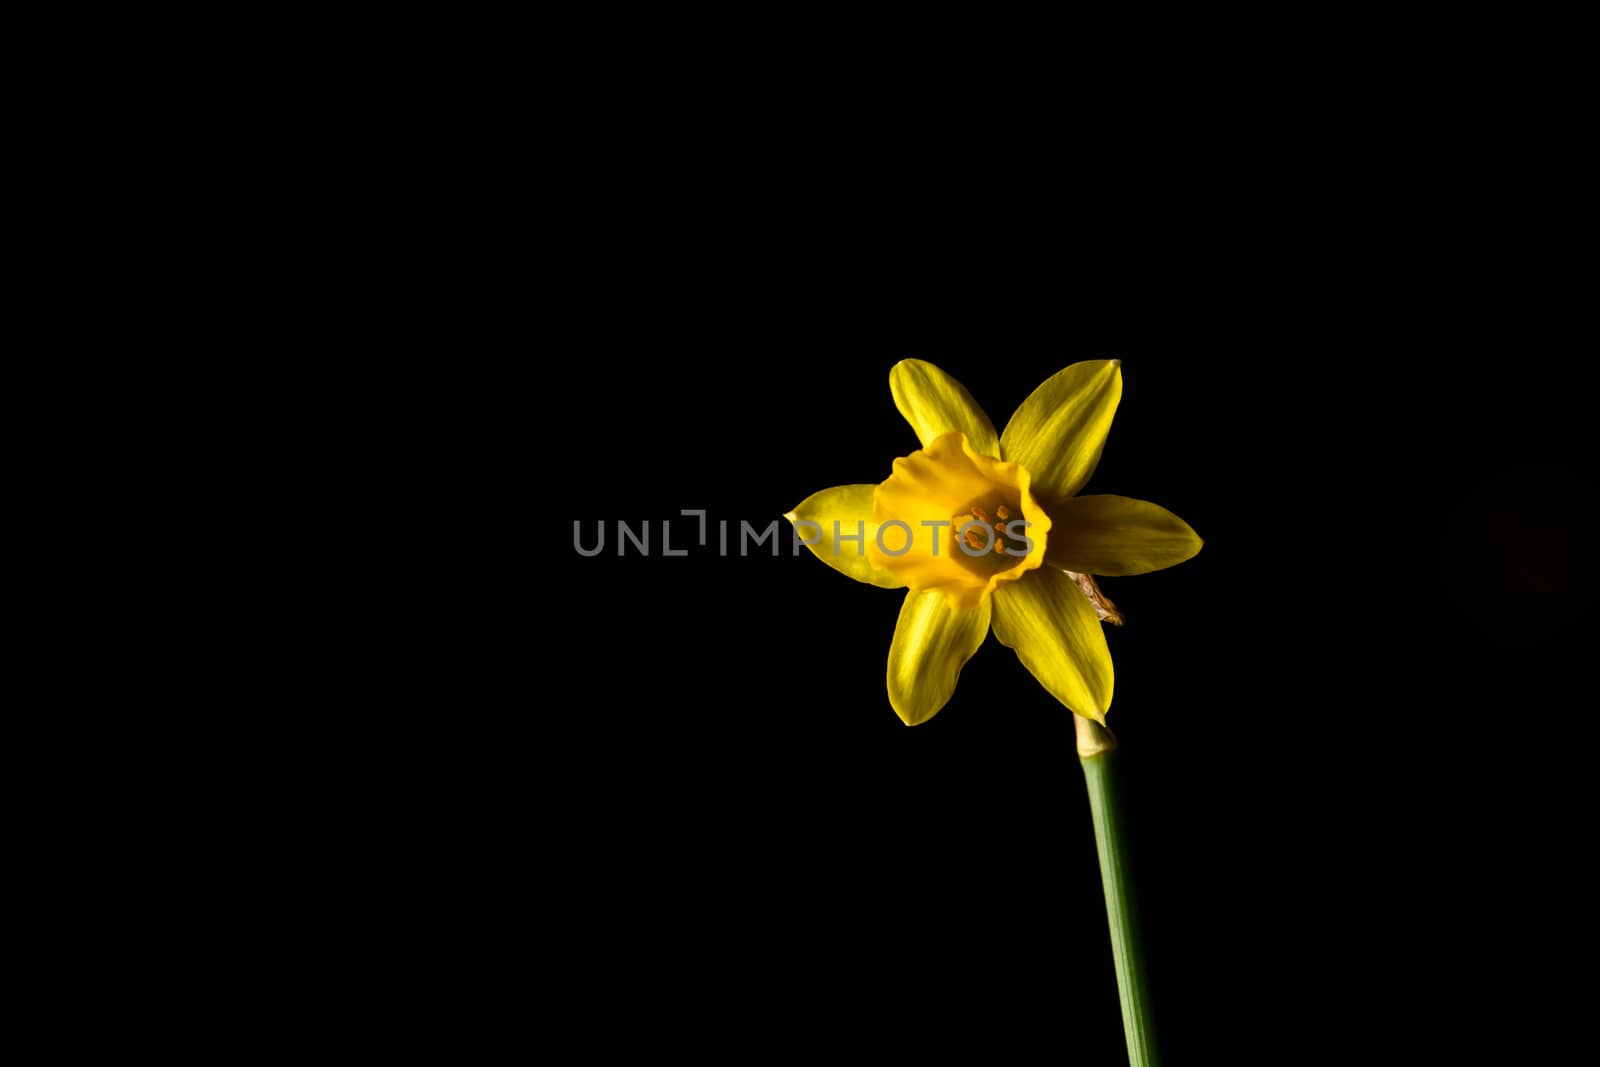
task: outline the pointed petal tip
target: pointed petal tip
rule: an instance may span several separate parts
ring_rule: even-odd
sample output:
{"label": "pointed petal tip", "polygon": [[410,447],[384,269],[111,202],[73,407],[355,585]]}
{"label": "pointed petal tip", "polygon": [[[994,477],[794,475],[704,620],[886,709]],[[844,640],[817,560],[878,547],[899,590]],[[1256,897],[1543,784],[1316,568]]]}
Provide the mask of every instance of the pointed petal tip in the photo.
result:
{"label": "pointed petal tip", "polygon": [[929,720],[927,718],[919,719],[915,718],[902,708],[891,693],[888,698],[891,708],[904,727],[914,727]]}

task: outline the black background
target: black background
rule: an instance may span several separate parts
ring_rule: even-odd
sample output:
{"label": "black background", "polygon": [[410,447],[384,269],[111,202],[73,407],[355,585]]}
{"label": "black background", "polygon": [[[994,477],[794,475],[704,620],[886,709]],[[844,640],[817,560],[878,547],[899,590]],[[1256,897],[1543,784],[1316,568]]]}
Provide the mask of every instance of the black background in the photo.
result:
{"label": "black background", "polygon": [[[993,246],[936,228],[860,236],[803,216],[742,235],[724,219],[714,238],[652,205],[532,257],[526,289],[496,271],[470,278],[439,337],[469,352],[431,403],[414,470],[443,495],[436,514],[416,514],[449,566],[391,587],[396,615],[419,623],[388,665],[416,712],[381,730],[411,808],[404,840],[469,954],[461,986],[492,1002],[523,989],[541,1024],[759,1059],[782,1049],[969,1049],[991,1058],[1042,1045],[1114,1065],[1123,1043],[1091,826],[1068,715],[991,636],[936,719],[908,730],[888,706],[882,672],[902,594],[852,582],[789,543],[737,555],[739,522],[762,528],[821,487],[881,480],[918,442],[891,401],[887,371],[903,357],[930,359],[966,384],[998,427],[1047,374],[1086,357],[1123,359],[1124,399],[1089,491],[1147,498],[1185,517],[1207,545],[1178,569],[1103,582],[1129,622],[1107,634],[1118,674],[1113,711],[1163,1046],[1171,1062],[1284,1062],[1282,1040],[1360,1056],[1380,1032],[1389,1050],[1525,1041],[1558,992],[1538,978],[1552,915],[1575,937],[1582,895],[1572,846],[1589,810],[1582,688],[1595,518],[1589,423],[1561,288],[1530,284],[1487,252],[1398,260],[1324,232],[1124,239],[1114,260],[1079,253],[1060,229]],[[618,555],[616,523],[650,527],[651,555]],[[586,559],[573,549],[573,523],[606,529],[606,552]],[[683,509],[706,509],[712,536],[703,546]],[[728,522],[732,556],[717,553],[717,523]],[[664,522],[686,558],[661,553]]]}
{"label": "black background", "polygon": [[[162,762],[115,751],[134,779],[99,809],[128,819],[152,791],[175,803],[126,836],[153,854],[116,866],[71,833],[62,847],[92,854],[93,915],[123,886],[201,924],[200,984],[269,1014],[244,1032],[280,1034],[304,1017],[350,1024],[356,1040],[596,1050],[749,1062],[939,1052],[987,1063],[1042,1049],[1082,1065],[1121,1062],[1121,1033],[1091,829],[1068,716],[993,639],[968,664],[954,699],[930,724],[907,730],[888,708],[882,673],[900,595],[851,582],[807,555],[580,558],[571,524],[689,529],[683,507],[761,526],[829,484],[879,481],[916,442],[889,399],[888,369],[910,355],[934,361],[966,383],[999,427],[1039,380],[1075,359],[1122,358],[1126,392],[1091,490],[1151,499],[1189,519],[1208,544],[1178,569],[1105,583],[1129,620],[1110,634],[1128,811],[1166,1062],[1472,1061],[1562,1063],[1544,1044],[1590,1012],[1592,776],[1589,614],[1596,544],[1589,249],[1556,56],[1518,100],[1504,54],[1467,48],[1459,76],[1406,65],[1410,96],[1373,84],[1363,56],[1311,71],[1315,92],[1215,57],[1191,87],[1130,65],[1079,94],[1009,76],[983,99],[969,54],[923,49],[958,93],[891,73],[892,92],[818,107],[835,76],[825,51],[788,77],[783,101],[651,37],[642,48],[674,70],[600,62],[530,63],[470,57],[463,79],[423,50],[396,53],[427,99],[398,98],[400,78],[363,79],[355,110],[314,99],[328,142],[307,150],[300,122],[258,191],[220,179],[204,252],[177,252],[207,285],[192,291],[134,252],[161,294],[138,311],[192,324],[206,356],[169,389],[182,411],[233,424],[179,442],[156,472],[219,452],[215,482],[247,497],[237,513],[212,514],[212,479],[193,487],[199,522],[149,521],[205,589],[193,640],[168,638],[147,609],[170,607],[160,555],[127,563],[154,591],[125,599],[161,652],[116,684],[107,712],[133,740],[155,729]],[[202,690],[194,720],[139,713],[128,692],[162,703],[194,675]],[[128,966],[170,963],[163,911],[139,909],[128,923],[154,942]],[[1107,104],[1159,84],[1160,104],[1124,121]],[[268,985],[256,999],[228,980],[241,961]],[[130,403],[141,439],[162,416]],[[698,100],[671,90],[697,74]]]}
{"label": "black background", "polygon": [[[889,398],[888,368],[908,355],[934,361],[964,382],[998,425],[1047,374],[1078,359],[1122,358],[1126,393],[1090,490],[1151,499],[1184,516],[1208,542],[1199,557],[1173,570],[1103,583],[1129,620],[1108,635],[1118,674],[1114,710],[1163,1042],[1173,1063],[1229,1050],[1230,1062],[1279,1062],[1275,1041],[1307,1039],[1354,1054],[1410,1005],[1428,1009],[1385,1040],[1424,1049],[1471,1036],[1449,1020],[1491,1003],[1511,1020],[1530,1010],[1531,942],[1504,909],[1559,908],[1572,889],[1568,852],[1551,852],[1584,794],[1571,748],[1535,740],[1572,713],[1595,510],[1576,380],[1539,354],[1560,346],[1521,289],[1412,287],[1374,267],[1362,280],[1185,263],[1192,286],[1128,268],[938,275],[927,255],[854,263],[831,277],[815,248],[802,260],[595,263],[553,279],[540,301],[555,332],[530,380],[489,364],[474,390],[493,399],[468,439],[487,459],[461,479],[519,562],[512,582],[486,572],[492,614],[465,618],[461,692],[482,694],[440,751],[455,798],[472,819],[452,849],[481,872],[488,899],[536,898],[517,919],[553,1017],[589,1018],[609,1004],[672,1043],[759,1055],[776,1048],[935,1047],[966,1043],[998,1055],[1044,1041],[1114,1064],[1122,1040],[1093,841],[1069,716],[992,637],[966,667],[954,700],[926,726],[903,727],[884,696],[884,661],[902,594],[850,582],[804,552],[719,556],[716,524],[764,526],[820,487],[880,480],[917,442]],[[509,666],[533,699],[526,719],[479,672]],[[616,554],[618,520],[651,527],[651,556]],[[572,522],[608,530],[599,558],[574,552]],[[696,545],[694,508],[709,512],[710,545]],[[686,558],[661,555],[663,521]]]}

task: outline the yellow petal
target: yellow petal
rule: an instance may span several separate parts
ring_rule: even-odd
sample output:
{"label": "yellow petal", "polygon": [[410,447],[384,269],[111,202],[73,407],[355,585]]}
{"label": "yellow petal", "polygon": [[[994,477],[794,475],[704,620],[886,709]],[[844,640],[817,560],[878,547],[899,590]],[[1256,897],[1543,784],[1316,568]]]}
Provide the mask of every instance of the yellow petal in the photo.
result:
{"label": "yellow petal", "polygon": [[954,431],[962,432],[973,449],[982,454],[994,457],[1000,456],[998,439],[991,420],[961,384],[935,365],[917,359],[906,359],[895,365],[890,372],[891,391],[897,408],[910,424],[924,447],[943,434]]}
{"label": "yellow petal", "polygon": [[1060,502],[1052,511],[1054,524],[1047,547],[1046,562],[1067,570],[1098,575],[1126,575],[1141,574],[1169,567],[1193,557],[1202,548],[1203,541],[1183,519],[1153,503],[1114,495],[1077,496]]}
{"label": "yellow petal", "polygon": [[1119,360],[1074,363],[1045,381],[1015,411],[1001,437],[1001,455],[1031,470],[1034,490],[1047,505],[1070,497],[1081,489],[1096,467],[1122,391]]}
{"label": "yellow petal", "polygon": [[980,647],[988,631],[991,611],[987,602],[974,609],[963,611],[953,609],[939,592],[908,592],[898,619],[888,659],[887,685],[891,706],[907,725],[921,724],[938,712],[954,693],[961,668]]}
{"label": "yellow petal", "polygon": [[1045,688],[1074,713],[1103,722],[1113,695],[1113,668],[1103,629],[1093,609],[1073,579],[1056,570],[1046,568],[1028,574],[1025,579],[996,589],[993,596],[993,629],[1001,643],[1014,649],[1023,664]]}
{"label": "yellow petal", "polygon": [[[874,486],[870,484],[851,484],[826,489],[811,495],[785,516],[795,525],[802,540],[814,555],[830,566],[856,580],[886,588],[902,588],[905,583],[889,571],[873,565],[865,551],[865,545],[874,543],[879,525],[872,517]],[[816,527],[799,525],[812,522]]]}

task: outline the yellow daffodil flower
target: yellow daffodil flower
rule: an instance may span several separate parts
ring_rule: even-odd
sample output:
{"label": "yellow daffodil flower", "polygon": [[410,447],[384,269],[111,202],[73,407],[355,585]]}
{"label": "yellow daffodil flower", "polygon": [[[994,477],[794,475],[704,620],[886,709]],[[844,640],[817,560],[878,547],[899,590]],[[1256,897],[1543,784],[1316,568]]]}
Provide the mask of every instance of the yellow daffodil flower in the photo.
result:
{"label": "yellow daffodil flower", "polygon": [[815,556],[856,580],[886,588],[907,588],[889,653],[887,683],[890,704],[908,726],[926,722],[950,700],[964,665],[991,629],[1042,685],[1071,711],[1103,723],[1113,692],[1113,667],[1100,621],[1121,622],[1121,617],[1095,584],[1092,575],[1133,575],[1161,569],[1194,557],[1203,542],[1183,520],[1155,504],[1119,496],[1076,496],[1096,467],[1121,394],[1120,360],[1075,363],[1046,380],[1018,407],[1001,435],[962,385],[930,362],[906,359],[892,369],[889,382],[896,406],[917,434],[923,449],[894,461],[892,475],[882,483],[839,486],[813,494],[787,515]]}

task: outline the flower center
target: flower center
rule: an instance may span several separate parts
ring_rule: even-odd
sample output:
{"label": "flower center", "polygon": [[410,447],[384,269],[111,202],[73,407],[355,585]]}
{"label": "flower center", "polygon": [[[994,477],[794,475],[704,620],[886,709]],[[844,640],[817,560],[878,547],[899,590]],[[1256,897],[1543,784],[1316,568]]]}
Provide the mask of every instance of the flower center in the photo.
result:
{"label": "flower center", "polygon": [[914,591],[939,590],[957,611],[980,606],[1000,583],[1016,580],[1042,564],[1050,521],[1030,491],[1031,474],[1022,466],[975,451],[959,431],[935,437],[925,448],[895,461],[892,475],[874,489],[872,518],[878,536],[868,539],[866,550],[871,565],[887,570]]}
{"label": "flower center", "polygon": [[1024,534],[1028,524],[1019,521],[1016,507],[1001,503],[992,504],[993,514],[979,503],[973,503],[965,513],[952,516],[952,522],[959,548],[970,557],[991,556],[1008,565],[1028,555],[1029,546]]}

